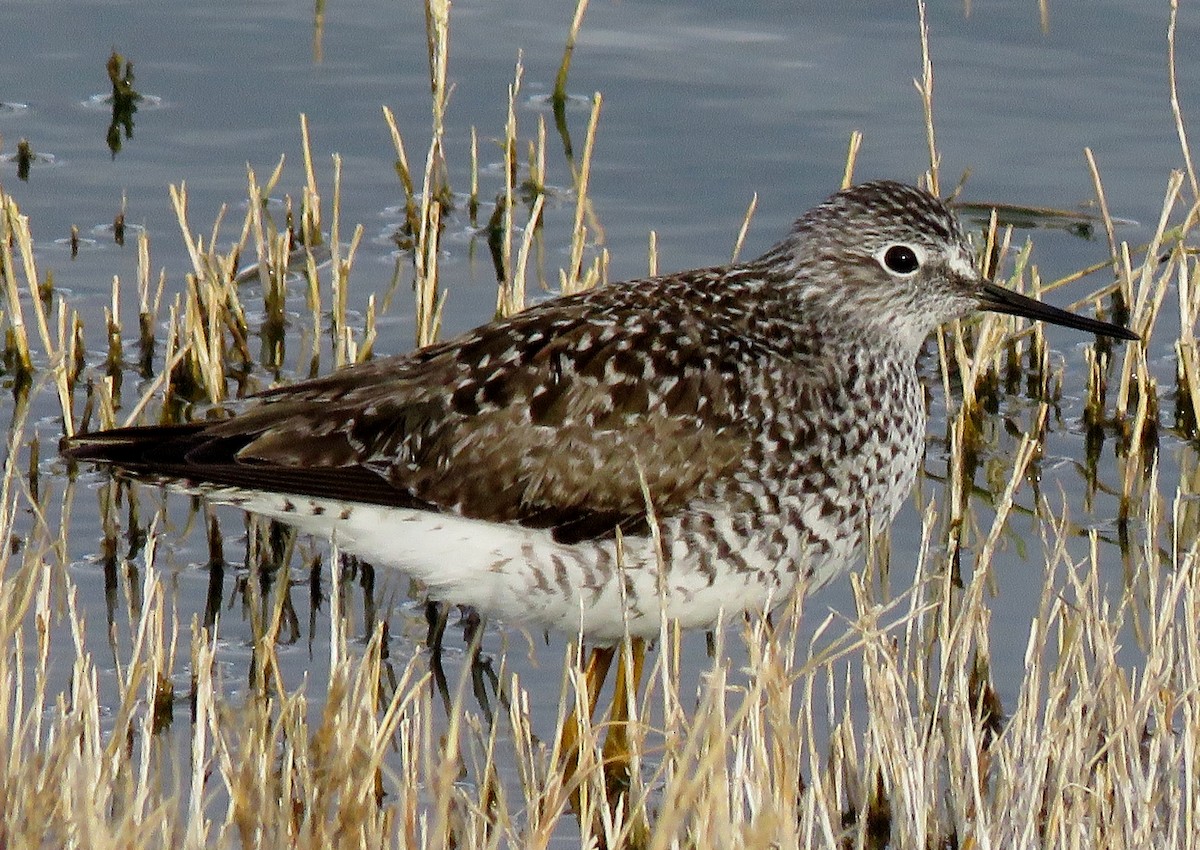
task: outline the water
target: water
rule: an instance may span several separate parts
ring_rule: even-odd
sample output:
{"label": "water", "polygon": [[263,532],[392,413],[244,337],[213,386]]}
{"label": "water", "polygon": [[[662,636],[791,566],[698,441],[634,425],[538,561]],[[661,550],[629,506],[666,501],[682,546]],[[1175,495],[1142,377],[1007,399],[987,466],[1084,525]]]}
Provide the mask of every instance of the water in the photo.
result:
{"label": "water", "polygon": [[[244,205],[247,163],[264,180],[282,154],[288,162],[276,197],[298,197],[303,178],[298,115],[308,115],[319,183],[329,192],[333,152],[343,157],[342,224],[366,228],[352,283],[359,310],[367,293],[386,287],[400,255],[392,239],[402,198],[381,105],[394,109],[415,169],[420,167],[430,118],[423,12],[416,3],[330,3],[319,35],[308,5],[218,2],[184,7],[143,2],[46,4],[9,0],[0,39],[0,126],[7,155],[23,137],[51,161],[36,161],[27,181],[18,180],[15,163],[0,162],[0,180],[32,222],[41,269],[86,317],[91,362],[99,361],[104,344],[100,314],[115,274],[132,290],[137,250],[115,245],[108,229],[118,212],[150,234],[153,267],[166,269],[168,299],[180,290],[189,265],[169,203],[167,186],[187,181],[193,229],[206,234],[220,208]],[[759,201],[744,256],[764,250],[807,208],[838,186],[850,132],[866,134],[857,176],[915,179],[928,162],[921,109],[911,81],[921,73],[916,12],[906,4],[861,1],[820,10],[777,1],[732,10],[716,2],[596,3],[589,9],[572,66],[570,90],[584,100],[598,90],[604,99],[590,190],[617,280],[646,272],[648,231],[656,231],[661,270],[725,262],[752,193]],[[1113,214],[1133,221],[1118,236],[1135,244],[1150,238],[1169,171],[1183,163],[1170,111],[1165,64],[1168,4],[1108,2],[1053,8],[1044,31],[1033,2],[1013,0],[931,9],[935,109],[944,188],[969,169],[968,198],[1069,208],[1094,196],[1082,148],[1095,151]],[[453,9],[447,147],[454,189],[466,191],[470,127],[479,129],[483,198],[497,193],[506,95],[519,54],[525,69],[518,114],[523,140],[533,137],[557,68],[571,11],[537,2],[464,2]],[[1082,459],[1083,337],[1056,328],[1048,336],[1068,367],[1061,418],[1047,445],[1041,492],[1066,491],[1075,521],[1112,537],[1117,506],[1103,495],[1086,507],[1074,459]],[[1016,551],[1029,526],[1014,519],[1011,546],[998,558],[993,661],[1001,694],[1011,696],[1022,676],[1024,640],[1039,588],[1039,541],[1027,539],[1028,560]],[[494,278],[482,240],[473,240],[460,213],[441,268],[449,296],[444,332],[450,336],[489,319],[495,306]],[[182,618],[205,611],[210,584],[204,535],[179,533],[193,506],[172,495],[161,563]],[[106,576],[96,557],[99,515],[85,487],[73,507],[70,560],[97,652],[107,644],[105,593]],[[111,47],[133,60],[136,89],[157,99],[141,105],[118,154],[108,148],[105,63]],[[303,583],[295,593],[302,638],[281,654],[287,676],[322,681],[326,610],[312,616]],[[1105,244],[1041,230],[1034,257],[1047,279],[1104,259]],[[244,677],[248,634],[228,574],[221,588],[223,659],[235,680]],[[49,454],[60,433],[51,392],[36,396],[31,419],[43,446],[42,486],[61,487],[63,469]],[[379,577],[380,598],[396,600],[393,640],[421,639],[421,607],[397,577]],[[406,351],[413,343],[412,300],[402,291],[381,323],[380,354]],[[907,582],[920,534],[919,513],[909,507],[894,530],[893,588]],[[570,215],[570,200],[552,204],[545,272],[553,280],[568,246],[553,239]],[[1178,71],[1183,111],[1198,112],[1200,69],[1185,51]],[[222,511],[227,557],[238,564],[244,549],[239,514]],[[813,599],[809,609],[853,609],[845,581]],[[569,173],[551,126],[548,182],[569,187]],[[540,651],[546,685],[558,688],[557,645]],[[1188,446],[1164,431],[1164,477]],[[1150,355],[1161,382],[1169,383],[1174,365],[1167,345]],[[588,111],[577,107],[568,114],[574,144],[581,149]],[[1015,442],[1002,437],[983,460],[1001,466]],[[1177,43],[1194,45],[1200,26],[1185,14]],[[486,642],[491,652],[518,636],[492,626]],[[63,244],[73,225],[86,238],[76,259]],[[1101,284],[1097,279],[1051,297],[1062,304]],[[927,466],[944,475],[944,451],[935,439]],[[143,489],[142,519],[151,517],[162,496]],[[1012,400],[1004,413],[1021,424],[1029,410]],[[239,212],[230,214],[222,245],[234,241]],[[1100,473],[1116,484],[1110,446]],[[934,415],[944,417],[945,398],[933,387]],[[930,426],[934,438],[944,435],[944,418]]]}

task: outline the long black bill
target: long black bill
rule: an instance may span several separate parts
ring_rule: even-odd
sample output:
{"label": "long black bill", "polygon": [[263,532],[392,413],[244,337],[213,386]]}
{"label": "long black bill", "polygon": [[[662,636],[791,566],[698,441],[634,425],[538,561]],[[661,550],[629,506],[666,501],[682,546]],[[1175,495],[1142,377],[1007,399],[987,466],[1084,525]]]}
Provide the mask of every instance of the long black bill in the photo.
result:
{"label": "long black bill", "polygon": [[984,282],[979,289],[981,309],[1047,322],[1104,336],[1128,340],[1140,340],[1140,336],[1129,329],[1110,323],[1074,314],[1020,294],[991,282]]}

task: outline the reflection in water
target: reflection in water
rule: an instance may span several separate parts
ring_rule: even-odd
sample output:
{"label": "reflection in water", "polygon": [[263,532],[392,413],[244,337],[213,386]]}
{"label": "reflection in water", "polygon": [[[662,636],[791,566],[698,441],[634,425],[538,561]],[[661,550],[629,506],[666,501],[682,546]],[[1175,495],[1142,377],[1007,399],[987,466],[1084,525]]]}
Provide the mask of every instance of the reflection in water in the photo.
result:
{"label": "reflection in water", "polygon": [[27,139],[22,139],[18,142],[17,153],[17,170],[18,178],[22,181],[28,181],[30,167],[34,156],[32,147]]}
{"label": "reflection in water", "polygon": [[132,61],[126,59],[114,50],[107,63],[106,70],[112,86],[111,105],[111,119],[106,134],[106,142],[113,158],[119,153],[122,147],[122,132],[125,140],[131,139],[133,134],[133,117],[137,110],[137,103],[143,98],[133,87],[134,78]]}

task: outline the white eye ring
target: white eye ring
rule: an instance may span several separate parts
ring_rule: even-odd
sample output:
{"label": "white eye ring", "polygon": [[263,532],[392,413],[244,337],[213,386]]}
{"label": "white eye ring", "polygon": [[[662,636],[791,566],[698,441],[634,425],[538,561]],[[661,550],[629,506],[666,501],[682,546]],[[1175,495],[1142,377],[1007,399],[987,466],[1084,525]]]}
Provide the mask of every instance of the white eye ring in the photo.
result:
{"label": "white eye ring", "polygon": [[881,267],[890,274],[902,277],[911,277],[926,263],[927,255],[923,246],[909,243],[892,243],[883,247],[875,256]]}

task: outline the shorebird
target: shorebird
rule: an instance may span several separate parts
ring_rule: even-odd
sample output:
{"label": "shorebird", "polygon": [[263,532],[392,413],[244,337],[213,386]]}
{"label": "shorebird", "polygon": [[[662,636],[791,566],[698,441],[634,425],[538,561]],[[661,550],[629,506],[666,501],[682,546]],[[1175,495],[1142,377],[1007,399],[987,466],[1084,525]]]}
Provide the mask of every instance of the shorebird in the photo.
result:
{"label": "shorebird", "polygon": [[[973,250],[953,212],[921,188],[880,180],[841,191],[803,215],[780,242],[756,260],[618,283],[550,300],[441,344],[267,391],[249,409],[223,420],[111,430],[68,439],[62,453],[176,485],[334,539],[342,549],[418,578],[436,599],[469,605],[502,620],[563,630],[604,648],[628,636],[639,640],[658,634],[663,617],[687,627],[708,627],[746,611],[760,611],[824,584],[853,565],[869,530],[886,528],[913,485],[923,454],[927,413],[915,363],[925,339],[942,323],[980,311],[997,311],[1127,340],[1139,338],[1126,328],[1060,310],[987,281],[976,270]],[[602,682],[603,648],[588,666]]]}

